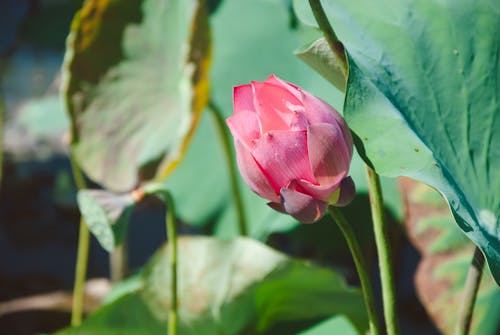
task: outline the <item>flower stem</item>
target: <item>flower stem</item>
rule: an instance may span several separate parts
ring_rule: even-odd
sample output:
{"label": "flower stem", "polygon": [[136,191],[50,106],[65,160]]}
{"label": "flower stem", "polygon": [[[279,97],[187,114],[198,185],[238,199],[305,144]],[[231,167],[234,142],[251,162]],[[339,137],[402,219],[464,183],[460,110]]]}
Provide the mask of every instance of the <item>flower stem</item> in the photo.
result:
{"label": "flower stem", "polygon": [[348,69],[344,46],[339,40],[330,24],[322,6],[320,0],[309,0],[310,6],[321,31],[323,32],[324,36],[332,51],[342,63],[343,74],[346,79],[347,77]]}
{"label": "flower stem", "polygon": [[370,204],[375,238],[379,262],[384,310],[384,317],[388,335],[394,335],[399,334],[399,330],[398,321],[396,315],[396,307],[395,288],[393,273],[391,245],[389,235],[389,228],[384,219],[383,204],[383,197],[378,174],[366,165],[366,170],[369,189]]}
{"label": "flower stem", "polygon": [[456,335],[465,335],[469,333],[473,312],[475,302],[481,279],[485,260],[483,254],[477,246],[474,251],[473,259],[469,268],[465,284],[465,286],[457,324],[455,332]]}
{"label": "flower stem", "polygon": [[[73,299],[71,321],[71,326],[77,326],[81,324],[83,313],[83,305],[84,287],[86,278],[88,261],[90,236],[88,228],[82,216],[80,220],[78,245],[73,294]],[[77,188],[79,190],[86,188],[86,184],[82,173],[70,149],[69,156],[74,180]]]}
{"label": "flower stem", "polygon": [[168,191],[162,190],[159,194],[166,203],[167,207],[166,227],[167,233],[167,239],[169,242],[169,259],[171,274],[171,281],[170,290],[171,302],[168,317],[168,335],[177,335],[178,313],[178,300],[177,277],[177,247],[176,216],[174,202],[172,196]]}
{"label": "flower stem", "polygon": [[360,280],[366,306],[368,313],[370,329],[370,333],[373,335],[377,335],[381,334],[377,315],[374,302],[373,291],[367,271],[366,267],[366,263],[357,239],[352,228],[338,208],[330,205],[329,210],[330,215],[337,224],[342,232],[346,240],[354,261]]}
{"label": "flower stem", "polygon": [[235,203],[238,217],[239,231],[241,236],[246,236],[248,231],[247,229],[245,209],[243,204],[241,191],[239,186],[237,169],[234,163],[234,158],[230,140],[230,135],[224,121],[222,113],[216,104],[211,100],[209,103],[209,109],[211,110],[223,148],[228,168],[229,169],[231,186],[233,199]]}

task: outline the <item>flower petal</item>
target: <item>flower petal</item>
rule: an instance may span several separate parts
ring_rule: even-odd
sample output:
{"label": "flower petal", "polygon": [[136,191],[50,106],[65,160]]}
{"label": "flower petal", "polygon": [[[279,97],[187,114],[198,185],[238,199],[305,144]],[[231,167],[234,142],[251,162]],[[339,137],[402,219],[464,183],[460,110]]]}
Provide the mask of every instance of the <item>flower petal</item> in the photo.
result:
{"label": "flower petal", "polygon": [[323,216],[327,208],[328,204],[320,200],[315,199],[310,196],[288,188],[283,188],[281,191],[281,199],[283,206],[287,213],[299,221],[305,223],[313,223]]}
{"label": "flower petal", "polygon": [[307,152],[307,136],[306,131],[274,131],[265,134],[258,140],[252,153],[253,156],[260,166],[276,192],[277,193],[292,180],[297,179],[303,179],[314,183],[314,177],[311,170]]}
{"label": "flower petal", "polygon": [[297,185],[297,189],[301,192],[309,195],[317,199],[325,200],[339,187],[338,184],[334,184],[318,185],[305,180],[296,180]]}
{"label": "flower petal", "polygon": [[245,145],[241,143],[238,139],[234,140],[237,157],[237,162],[239,170],[246,184],[258,195],[273,202],[279,202],[280,199],[263,172]]}
{"label": "flower petal", "polygon": [[248,110],[242,110],[239,112],[234,114],[230,117],[225,120],[234,138],[238,139],[243,144],[247,147],[248,150],[251,150],[254,146],[255,141],[260,137],[260,130],[259,124],[256,113]]}
{"label": "flower petal", "polygon": [[338,200],[335,204],[335,206],[343,207],[347,205],[351,202],[355,195],[355,186],[354,182],[350,176],[343,179],[340,185],[340,195]]}
{"label": "flower petal", "polygon": [[267,205],[273,209],[279,212],[284,214],[288,214],[285,209],[281,203],[272,202],[268,202]]}
{"label": "flower petal", "polygon": [[242,85],[233,87],[233,104],[234,114],[238,113],[242,111],[256,111],[253,104],[254,98],[253,100],[253,95],[252,86],[249,84]]}
{"label": "flower petal", "polygon": [[294,95],[298,100],[302,102],[303,97],[302,94],[302,90],[297,86],[292,83],[283,80],[279,78],[276,75],[272,74],[265,80],[265,83],[267,83],[271,84],[285,88],[288,92]]}
{"label": "flower petal", "polygon": [[252,86],[254,95],[254,106],[261,124],[261,129],[262,133],[275,130],[289,130],[292,121],[296,119],[295,112],[303,112],[303,106],[300,100],[299,100],[285,88],[282,86],[266,83],[252,82]]}
{"label": "flower petal", "polygon": [[351,150],[349,143],[345,143],[340,127],[335,124],[327,124],[323,123],[309,126],[307,133],[308,150],[311,167],[313,174],[317,182],[321,185],[337,185],[347,175],[351,159]]}
{"label": "flower petal", "polygon": [[321,99],[314,96],[306,91],[302,90],[304,108],[304,112],[310,124],[326,123],[333,124],[338,124],[341,128],[344,140],[348,145],[350,149],[350,154],[352,157],[352,137],[349,129],[342,116],[331,106],[327,103]]}

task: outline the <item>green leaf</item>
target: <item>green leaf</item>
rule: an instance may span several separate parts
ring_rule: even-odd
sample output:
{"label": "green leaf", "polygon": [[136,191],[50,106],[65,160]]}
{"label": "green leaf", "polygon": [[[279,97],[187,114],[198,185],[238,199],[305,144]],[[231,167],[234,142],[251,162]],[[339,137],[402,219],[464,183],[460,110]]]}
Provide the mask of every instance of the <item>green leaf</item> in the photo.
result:
{"label": "green leaf", "polygon": [[80,190],[77,195],[77,199],[80,210],[85,222],[92,233],[97,239],[102,247],[110,253],[117,245],[121,244],[126,235],[129,220],[135,201],[131,194],[117,195],[108,191],[98,190]]}
{"label": "green leaf", "polygon": [[500,147],[494,143],[500,143],[500,122],[498,101],[500,96],[498,52],[500,41],[497,37],[500,33],[500,7],[497,2],[488,0],[407,1],[387,0],[353,2],[348,0],[323,1],[330,22],[349,53],[349,75],[346,102],[344,107],[346,120],[358,137],[358,149],[364,157],[380,174],[388,176],[409,176],[434,186],[446,196],[458,225],[484,253],[494,277],[500,284]]}
{"label": "green leaf", "polygon": [[62,330],[56,333],[56,335],[123,335],[166,334],[166,326],[157,320],[151,312],[145,302],[139,294],[135,293],[130,293],[117,299],[111,303],[103,306],[97,310],[89,317],[85,319],[81,326]]}
{"label": "green leaf", "polygon": [[341,91],[345,90],[346,81],[343,72],[343,67],[342,62],[339,61],[336,55],[332,51],[325,38],[323,37],[318,39],[309,45],[295,52],[296,55],[312,68],[320,74],[337,88]]}
{"label": "green leaf", "polygon": [[174,199],[178,218],[192,225],[202,226],[219,215],[227,206],[230,196],[229,179],[227,167],[220,142],[211,118],[210,112],[206,111],[202,114],[199,125],[191,143],[187,149],[184,158],[168,178],[163,181],[163,188],[171,193]]}
{"label": "green leaf", "polygon": [[[318,320],[335,315],[346,315],[361,333],[366,332],[368,325],[363,301],[360,291],[348,287],[338,273],[302,261],[294,260],[254,240],[243,238],[231,240],[218,240],[206,237],[185,237],[179,239],[178,285],[179,293],[179,333],[203,335],[222,334],[261,334],[273,326],[292,321]],[[165,332],[170,299],[169,284],[171,278],[167,246],[155,255],[145,269],[140,287],[113,300],[88,317],[80,327],[62,331],[58,334],[152,334],[161,334]],[[130,313],[130,318],[122,315]]]}
{"label": "green leaf", "polygon": [[343,316],[336,316],[322,322],[315,326],[309,329],[298,334],[299,335],[330,335],[334,334],[351,335],[355,335],[360,334],[349,321],[348,319]]}
{"label": "green leaf", "polygon": [[72,147],[80,165],[88,176],[113,191],[129,191],[141,181],[161,179],[170,172],[182,155],[195,128],[201,111],[207,102],[208,87],[207,80],[209,44],[208,37],[209,31],[206,7],[195,0],[116,0],[112,1],[94,0],[85,2],[83,7],[75,17],[68,40],[65,59],[63,89],[72,123]]}
{"label": "green leaf", "polygon": [[[461,302],[463,293],[463,287],[472,257],[473,245],[453,223],[454,219],[450,213],[446,203],[436,191],[427,186],[406,179],[401,185],[406,195],[407,214],[406,227],[410,238],[422,255],[422,259],[417,269],[415,280],[416,288],[421,301],[429,315],[443,333],[448,333],[455,328],[456,321],[456,313],[449,313],[450,306],[459,306]],[[471,334],[480,335],[496,335],[500,329],[500,320],[497,315],[500,308],[500,291],[486,268],[479,289],[474,311],[471,327]]]}

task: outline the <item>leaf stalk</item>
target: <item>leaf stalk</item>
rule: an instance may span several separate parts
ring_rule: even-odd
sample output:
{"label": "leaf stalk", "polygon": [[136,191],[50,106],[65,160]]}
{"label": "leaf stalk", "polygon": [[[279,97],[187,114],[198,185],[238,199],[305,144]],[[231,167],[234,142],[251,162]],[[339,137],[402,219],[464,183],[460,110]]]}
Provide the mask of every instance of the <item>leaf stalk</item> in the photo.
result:
{"label": "leaf stalk", "polygon": [[230,180],[233,199],[236,207],[238,219],[238,224],[240,235],[247,237],[248,233],[245,208],[243,204],[241,189],[238,180],[238,174],[237,169],[234,163],[234,155],[231,146],[230,135],[227,127],[224,121],[223,115],[219,107],[211,100],[209,103],[209,108],[214,119],[217,130],[223,149],[230,176]]}
{"label": "leaf stalk", "polygon": [[485,261],[484,256],[478,247],[476,245],[474,252],[473,258],[467,274],[464,291],[457,324],[455,331],[455,335],[464,335],[469,334],[473,313],[475,303],[482,276]]}
{"label": "leaf stalk", "polygon": [[338,208],[330,205],[328,209],[331,216],[338,225],[346,240],[354,261],[359,277],[367,311],[368,312],[370,333],[373,335],[379,335],[381,333],[375,306],[372,286],[371,285],[369,276],[367,271],[366,262],[361,250],[359,243],[351,226],[347,221],[344,216]]}

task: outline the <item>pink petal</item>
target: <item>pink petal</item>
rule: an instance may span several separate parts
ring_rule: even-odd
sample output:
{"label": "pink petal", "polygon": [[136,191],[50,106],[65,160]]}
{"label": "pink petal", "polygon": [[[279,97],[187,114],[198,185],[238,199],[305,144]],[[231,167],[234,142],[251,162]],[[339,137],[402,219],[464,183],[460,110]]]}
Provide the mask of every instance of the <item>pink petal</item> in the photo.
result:
{"label": "pink petal", "polygon": [[355,186],[354,182],[350,176],[343,179],[340,185],[340,195],[338,200],[335,206],[343,207],[349,204],[355,196]]}
{"label": "pink petal", "polygon": [[306,131],[274,131],[265,134],[260,138],[256,144],[252,153],[253,156],[260,166],[276,192],[279,193],[279,190],[286,185],[292,180],[297,179],[302,179],[314,182],[314,177],[311,170],[307,152],[307,136]]}
{"label": "pink petal", "polygon": [[254,105],[261,123],[261,129],[262,133],[275,130],[288,130],[292,122],[296,117],[294,113],[303,111],[303,107],[301,101],[299,100],[284,87],[266,83],[252,82],[254,97]]}
{"label": "pink petal", "polygon": [[305,109],[304,113],[305,113],[310,124],[325,123],[338,124],[342,130],[342,132],[345,143],[347,143],[350,150],[350,154],[352,157],[352,139],[351,134],[348,127],[343,118],[334,108],[327,103],[306,91],[302,90],[304,107]]}
{"label": "pink petal", "polygon": [[327,203],[316,199],[310,196],[288,188],[283,188],[281,191],[281,199],[283,206],[287,213],[299,221],[305,223],[313,223],[322,217],[326,210],[328,205]]}
{"label": "pink petal", "polygon": [[312,171],[318,184],[323,185],[337,185],[347,174],[349,169],[351,158],[351,150],[349,143],[345,143],[340,127],[335,124],[318,124],[309,126],[307,133],[307,137],[309,156]]}
{"label": "pink petal", "polygon": [[303,97],[302,94],[302,90],[297,86],[292,83],[282,80],[272,73],[264,82],[285,88],[288,92],[294,95],[298,100],[302,102]]}
{"label": "pink petal", "polygon": [[237,162],[240,173],[248,186],[258,195],[272,202],[279,202],[279,197],[270,184],[265,175],[245,145],[241,143],[238,139],[234,140],[237,157]]}
{"label": "pink petal", "polygon": [[259,124],[256,113],[248,110],[241,110],[240,112],[236,113],[230,117],[225,120],[234,138],[238,139],[243,144],[250,150],[253,148],[255,140],[256,140],[260,137],[260,133]]}
{"label": "pink petal", "polygon": [[236,114],[242,111],[255,111],[253,103],[253,95],[252,86],[249,84],[242,85],[233,87],[233,105],[234,113]]}
{"label": "pink petal", "polygon": [[288,214],[285,209],[281,203],[270,202],[266,204],[273,209],[284,214]]}
{"label": "pink petal", "polygon": [[300,192],[307,194],[317,199],[325,200],[340,186],[336,184],[317,185],[305,180],[296,180],[297,188]]}

